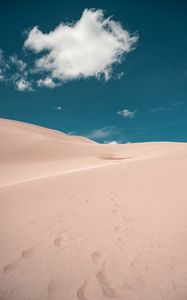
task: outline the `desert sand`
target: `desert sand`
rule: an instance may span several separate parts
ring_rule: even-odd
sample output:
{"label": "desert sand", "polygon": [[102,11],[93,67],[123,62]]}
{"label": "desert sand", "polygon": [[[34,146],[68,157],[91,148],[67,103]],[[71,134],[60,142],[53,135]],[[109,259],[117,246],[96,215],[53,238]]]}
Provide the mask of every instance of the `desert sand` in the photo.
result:
{"label": "desert sand", "polygon": [[161,142],[118,145],[101,145],[83,137],[69,136],[60,132],[21,122],[0,119],[0,163],[1,167],[0,178],[0,300],[105,300],[109,299],[132,300],[187,300],[187,143],[177,143]]}

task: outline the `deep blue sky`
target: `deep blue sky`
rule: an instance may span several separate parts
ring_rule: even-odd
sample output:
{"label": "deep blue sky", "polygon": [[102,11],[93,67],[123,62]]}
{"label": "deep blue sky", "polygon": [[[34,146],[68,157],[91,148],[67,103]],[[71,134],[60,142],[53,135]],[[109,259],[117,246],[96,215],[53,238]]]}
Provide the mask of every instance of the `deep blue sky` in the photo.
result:
{"label": "deep blue sky", "polygon": [[[108,81],[93,79],[84,79],[67,82],[62,86],[54,89],[38,88],[34,91],[18,91],[10,82],[0,82],[0,117],[28,122],[68,132],[74,132],[79,135],[88,135],[99,130],[107,134],[97,141],[139,142],[146,141],[176,141],[187,142],[187,2],[183,0],[157,1],[126,0],[106,1],[102,0],[96,1],[34,1],[15,1],[1,2],[0,17],[0,47],[7,57],[15,53],[19,56],[22,50],[25,39],[24,31],[33,28],[36,24],[45,33],[51,31],[61,22],[77,21],[85,8],[105,9],[106,16],[112,15],[114,20],[120,22],[122,26],[132,33],[137,31],[139,36],[136,49],[128,54],[124,62],[115,68],[114,74],[126,73],[120,80],[112,78]],[[124,118],[116,113],[124,109],[136,112],[134,118]],[[62,105],[62,110],[54,109]]]}

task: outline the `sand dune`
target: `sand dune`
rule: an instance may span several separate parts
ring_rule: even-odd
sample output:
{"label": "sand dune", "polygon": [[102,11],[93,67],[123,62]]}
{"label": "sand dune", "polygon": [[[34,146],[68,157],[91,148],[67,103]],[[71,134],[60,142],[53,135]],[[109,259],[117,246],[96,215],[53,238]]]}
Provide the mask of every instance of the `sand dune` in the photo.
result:
{"label": "sand dune", "polygon": [[187,191],[186,187],[187,169],[187,145],[183,143],[146,143],[122,145],[101,145],[84,138],[66,135],[60,132],[20,122],[0,119],[0,136],[1,140],[0,157],[1,170],[0,179],[0,300],[104,300],[108,299],[133,300],[187,300]]}

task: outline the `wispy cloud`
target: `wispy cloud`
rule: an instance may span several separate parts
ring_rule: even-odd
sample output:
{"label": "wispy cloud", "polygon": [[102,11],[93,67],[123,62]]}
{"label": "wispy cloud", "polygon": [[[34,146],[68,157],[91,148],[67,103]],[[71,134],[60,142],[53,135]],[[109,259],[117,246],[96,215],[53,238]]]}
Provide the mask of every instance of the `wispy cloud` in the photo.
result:
{"label": "wispy cloud", "polygon": [[0,68],[0,81],[4,81],[4,76],[2,70]]}
{"label": "wispy cloud", "polygon": [[119,80],[126,74],[123,72],[119,72],[121,73],[116,74],[115,78],[118,80]]}
{"label": "wispy cloud", "polygon": [[149,112],[154,113],[164,111],[171,111],[177,109],[175,108],[180,108],[180,106],[184,103],[182,102],[173,102],[171,103],[166,106],[158,106],[150,110],[149,111]]}
{"label": "wispy cloud", "polygon": [[155,113],[153,112],[157,112],[162,111],[167,109],[164,107],[158,106],[160,107],[156,107],[149,111]]}
{"label": "wispy cloud", "polygon": [[137,112],[137,110],[131,111],[127,110],[129,109],[124,109],[122,110],[117,112],[117,114],[123,117],[124,118],[131,118],[131,119],[135,117]]}
{"label": "wispy cloud", "polygon": [[16,54],[12,55],[9,58],[9,66],[10,68],[10,64],[16,67],[17,70],[21,72],[25,72],[25,75],[27,75],[27,70],[26,72],[27,67],[27,63],[18,58]]}
{"label": "wispy cloud", "polygon": [[4,56],[4,53],[2,49],[0,49],[0,73],[1,81],[6,81],[6,73],[9,68],[10,70],[10,68]]}
{"label": "wispy cloud", "polygon": [[31,91],[33,90],[32,85],[32,80],[28,80],[28,74],[29,72],[27,63],[22,60],[18,58],[16,54],[14,54],[8,57],[9,58],[5,57],[4,53],[2,49],[0,49],[0,81],[8,82],[13,84],[18,91]]}
{"label": "wispy cloud", "polygon": [[88,137],[92,139],[103,139],[111,136],[118,133],[118,132],[115,128],[114,126],[107,126],[97,129],[92,130],[87,134],[87,138]]}

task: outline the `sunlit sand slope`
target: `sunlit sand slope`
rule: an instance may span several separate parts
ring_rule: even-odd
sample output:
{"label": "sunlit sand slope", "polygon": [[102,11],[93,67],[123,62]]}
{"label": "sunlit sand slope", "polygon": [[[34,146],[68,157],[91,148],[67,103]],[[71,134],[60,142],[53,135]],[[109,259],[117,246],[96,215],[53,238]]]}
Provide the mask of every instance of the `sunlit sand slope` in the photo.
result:
{"label": "sunlit sand slope", "polygon": [[186,186],[187,170],[187,145],[182,143],[149,143],[122,145],[100,145],[84,138],[68,136],[62,133],[31,125],[13,121],[0,120],[0,136],[1,140],[0,157],[1,168],[0,189],[0,300],[84,300],[187,300],[187,190]]}

